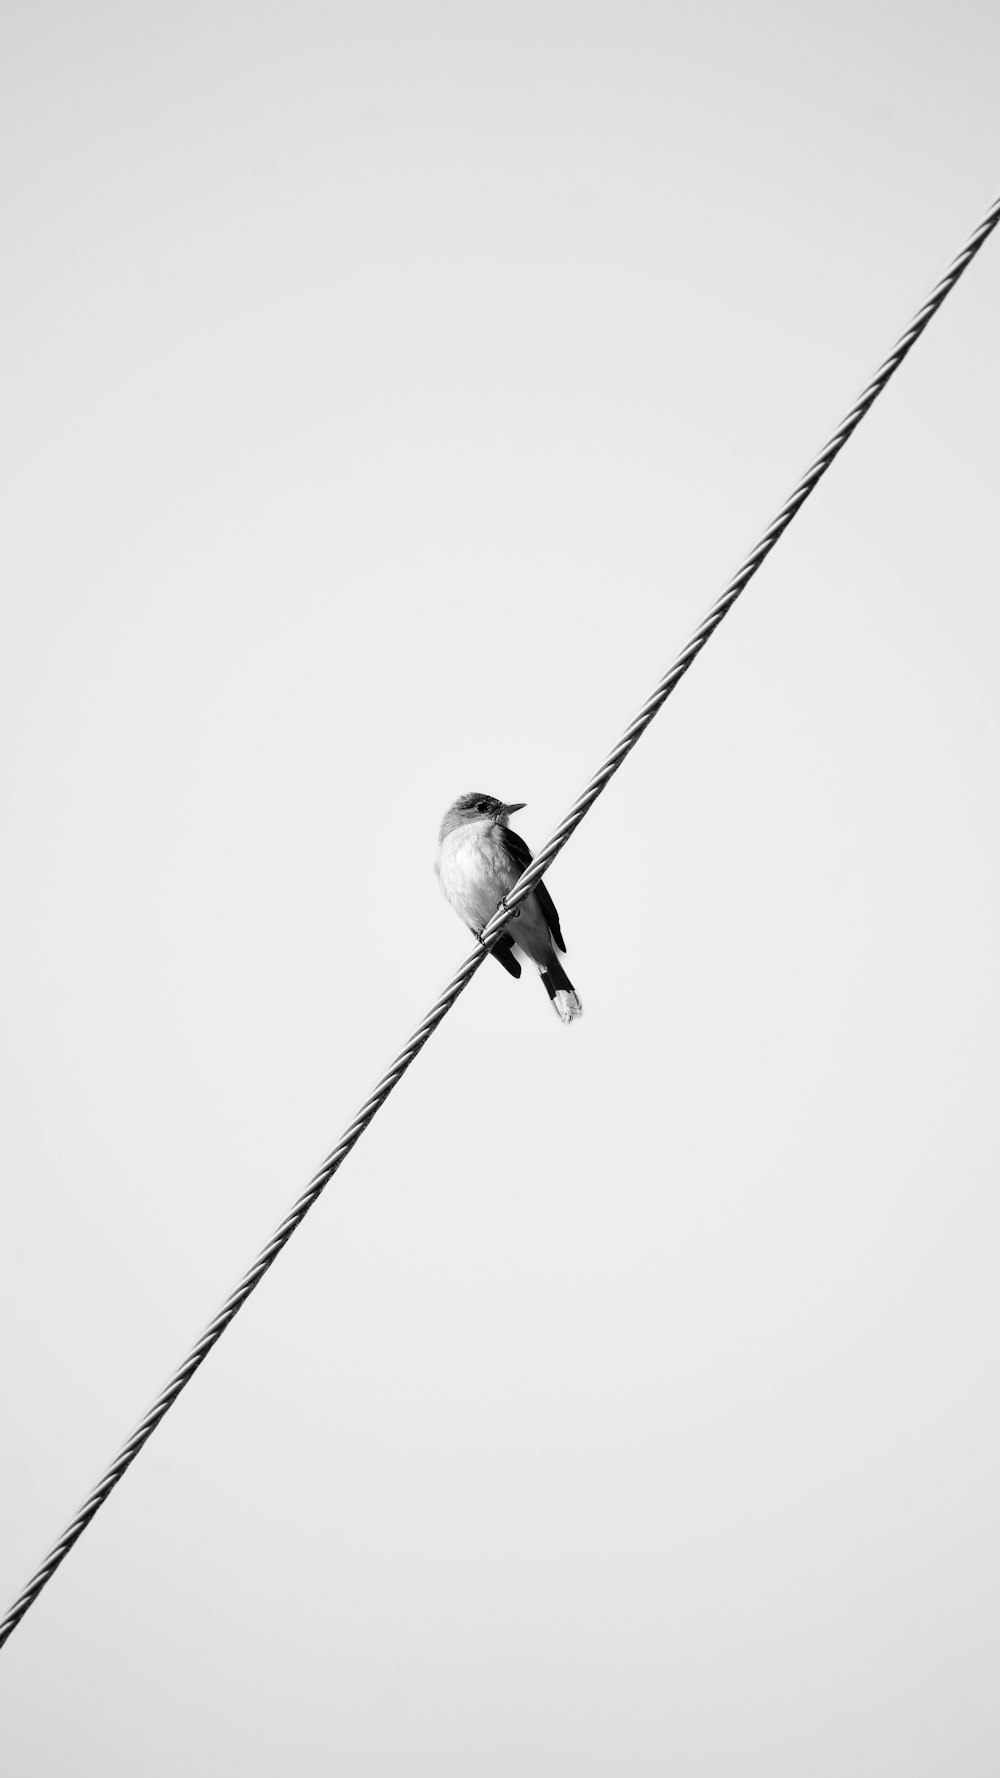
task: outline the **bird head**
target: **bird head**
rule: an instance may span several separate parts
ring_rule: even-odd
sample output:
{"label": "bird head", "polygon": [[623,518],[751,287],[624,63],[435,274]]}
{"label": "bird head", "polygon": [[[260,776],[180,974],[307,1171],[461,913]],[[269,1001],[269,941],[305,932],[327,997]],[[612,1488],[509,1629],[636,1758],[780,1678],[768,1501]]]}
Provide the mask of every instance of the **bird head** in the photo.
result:
{"label": "bird head", "polygon": [[455,829],[465,825],[478,823],[506,825],[511,814],[523,808],[525,803],[508,804],[483,793],[466,793],[458,798],[446,812],[442,820],[438,841],[442,841]]}

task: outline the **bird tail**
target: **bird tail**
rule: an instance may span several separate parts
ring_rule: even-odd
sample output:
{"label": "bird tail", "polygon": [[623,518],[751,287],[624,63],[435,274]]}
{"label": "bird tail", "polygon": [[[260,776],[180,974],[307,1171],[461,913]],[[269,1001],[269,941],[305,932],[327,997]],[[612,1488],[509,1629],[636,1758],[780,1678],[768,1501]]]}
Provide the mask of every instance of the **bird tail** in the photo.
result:
{"label": "bird tail", "polygon": [[561,1020],[568,1024],[581,1015],[583,1010],[581,1001],[563,967],[553,953],[544,965],[539,965],[539,973],[547,994]]}

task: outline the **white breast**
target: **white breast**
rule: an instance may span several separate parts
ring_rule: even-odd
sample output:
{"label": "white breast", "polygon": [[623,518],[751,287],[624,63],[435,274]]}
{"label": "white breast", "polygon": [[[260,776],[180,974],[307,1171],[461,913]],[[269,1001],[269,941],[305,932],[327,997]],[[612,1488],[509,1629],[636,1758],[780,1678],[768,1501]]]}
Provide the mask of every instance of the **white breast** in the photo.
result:
{"label": "white breast", "polygon": [[445,896],[471,930],[478,932],[495,911],[498,903],[514,880],[504,849],[493,837],[498,831],[491,821],[464,824],[447,835],[439,848],[436,869]]}

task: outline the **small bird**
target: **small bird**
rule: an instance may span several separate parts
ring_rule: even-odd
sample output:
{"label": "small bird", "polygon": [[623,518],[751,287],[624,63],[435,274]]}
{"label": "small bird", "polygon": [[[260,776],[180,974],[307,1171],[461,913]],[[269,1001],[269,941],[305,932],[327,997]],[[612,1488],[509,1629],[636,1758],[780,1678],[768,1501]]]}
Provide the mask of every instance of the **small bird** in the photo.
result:
{"label": "small bird", "polygon": [[[533,858],[526,842],[508,826],[509,816],[526,806],[522,803],[507,804],[483,793],[468,793],[458,798],[445,813],[440,827],[436,871],[445,896],[472,932],[478,935]],[[583,1012],[582,1005],[556,953],[565,951],[557,911],[544,881],[540,881],[516,912],[491,953],[514,978],[521,977],[521,954],[536,965],[548,996],[561,1020],[568,1025]]]}

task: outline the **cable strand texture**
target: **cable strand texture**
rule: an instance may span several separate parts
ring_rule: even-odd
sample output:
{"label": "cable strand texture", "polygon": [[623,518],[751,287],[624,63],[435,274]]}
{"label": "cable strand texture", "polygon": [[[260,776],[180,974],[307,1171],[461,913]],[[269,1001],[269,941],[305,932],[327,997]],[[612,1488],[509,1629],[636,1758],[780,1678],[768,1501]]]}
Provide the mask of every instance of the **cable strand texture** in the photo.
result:
{"label": "cable strand texture", "polygon": [[181,1393],[304,1219],[383,1104],[471,980],[502,931],[564,846],[737,600],[861,422],[1000,219],[998,197],[858,399],[746,557],[703,620],[563,819],[482,931],[474,951],[463,962],[260,1254],[181,1364],[0,1623],[1,1649]]}

